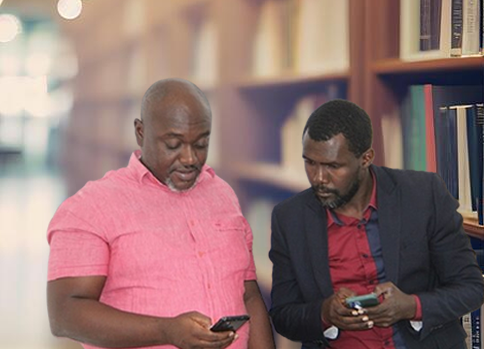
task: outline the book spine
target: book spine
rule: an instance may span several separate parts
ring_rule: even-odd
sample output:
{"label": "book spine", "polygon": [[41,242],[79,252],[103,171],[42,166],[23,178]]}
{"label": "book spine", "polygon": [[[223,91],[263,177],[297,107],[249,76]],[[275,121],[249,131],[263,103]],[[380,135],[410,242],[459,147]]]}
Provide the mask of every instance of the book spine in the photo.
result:
{"label": "book spine", "polygon": [[463,13],[462,0],[452,0],[452,7],[451,14],[452,12],[451,23],[451,27],[452,31],[451,38],[451,56],[461,56],[462,52],[462,35],[463,17]]}
{"label": "book spine", "polygon": [[478,210],[478,221],[480,225],[484,225],[484,158],[483,160],[484,154],[484,104],[476,104],[476,122],[480,132],[480,137],[481,145],[480,143],[481,150],[481,154],[479,168],[480,183],[478,203],[477,212]]}
{"label": "book spine", "polygon": [[420,51],[426,51],[431,50],[431,0],[420,0]]}

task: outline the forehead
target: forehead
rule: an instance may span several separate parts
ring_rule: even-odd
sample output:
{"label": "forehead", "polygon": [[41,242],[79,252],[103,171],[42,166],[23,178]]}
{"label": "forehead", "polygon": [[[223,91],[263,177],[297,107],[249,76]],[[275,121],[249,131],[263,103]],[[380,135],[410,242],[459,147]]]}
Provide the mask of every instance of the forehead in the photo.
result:
{"label": "forehead", "polygon": [[326,141],[316,141],[311,139],[306,132],[303,139],[303,155],[308,158],[315,161],[324,163],[328,162],[345,161],[352,158],[356,158],[353,153],[349,149],[346,138],[341,133],[335,136]]}
{"label": "forehead", "polygon": [[211,118],[209,109],[203,103],[196,101],[164,103],[160,103],[154,106],[150,111],[150,116],[151,124],[155,132],[160,133],[172,133],[183,134],[195,131],[205,132],[210,130],[211,126]]}

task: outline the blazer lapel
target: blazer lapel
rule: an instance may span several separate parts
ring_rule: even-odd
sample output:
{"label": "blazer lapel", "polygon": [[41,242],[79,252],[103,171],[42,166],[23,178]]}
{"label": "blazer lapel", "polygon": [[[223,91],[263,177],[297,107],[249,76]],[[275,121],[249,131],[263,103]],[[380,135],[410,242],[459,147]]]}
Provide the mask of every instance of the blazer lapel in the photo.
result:
{"label": "blazer lapel", "polygon": [[376,166],[371,166],[376,176],[377,188],[377,202],[378,212],[379,232],[382,249],[385,271],[387,280],[392,282],[398,285],[398,276],[400,253],[399,255],[400,247],[401,211],[399,193],[394,182],[384,170]]}
{"label": "blazer lapel", "polygon": [[316,196],[311,192],[306,208],[304,211],[304,227],[306,240],[306,244],[310,257],[315,280],[324,298],[329,297],[333,292],[330,274],[328,258],[328,250],[327,225],[326,216]]}

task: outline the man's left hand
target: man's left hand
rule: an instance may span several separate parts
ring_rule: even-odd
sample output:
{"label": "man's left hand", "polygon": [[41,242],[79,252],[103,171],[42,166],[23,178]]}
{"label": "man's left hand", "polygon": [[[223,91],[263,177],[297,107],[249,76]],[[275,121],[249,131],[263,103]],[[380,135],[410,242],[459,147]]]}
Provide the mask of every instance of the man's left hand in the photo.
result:
{"label": "man's left hand", "polygon": [[377,286],[374,291],[380,299],[383,297],[383,301],[378,305],[374,307],[365,308],[368,318],[374,322],[375,326],[384,327],[389,327],[398,321],[406,319],[410,320],[414,318],[416,309],[416,305],[414,297],[403,292],[391,282],[386,282]]}

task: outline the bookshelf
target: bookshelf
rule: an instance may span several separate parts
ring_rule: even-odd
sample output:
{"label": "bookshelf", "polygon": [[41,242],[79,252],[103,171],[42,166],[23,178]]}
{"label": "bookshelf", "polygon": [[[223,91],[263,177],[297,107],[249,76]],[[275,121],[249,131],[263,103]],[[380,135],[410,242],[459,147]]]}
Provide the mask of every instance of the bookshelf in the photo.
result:
{"label": "bookshelf", "polygon": [[[74,111],[64,126],[64,162],[70,174],[70,193],[76,192],[87,180],[99,178],[108,170],[125,166],[132,149],[136,148],[132,126],[134,118],[138,116],[141,97],[150,84],[162,78],[179,77],[193,81],[207,94],[214,113],[213,125],[214,141],[211,145],[209,163],[235,190],[241,202],[244,213],[249,212],[253,202],[268,199],[272,204],[309,187],[305,174],[282,166],[281,131],[303,98],[333,89],[337,90],[337,96],[349,99],[364,108],[372,118],[377,165],[385,165],[382,125],[385,115],[394,115],[401,104],[403,91],[412,84],[483,85],[484,57],[433,58],[410,61],[400,59],[400,15],[402,0],[320,0],[327,7],[336,11],[337,27],[317,31],[323,43],[338,38],[337,56],[343,64],[301,69],[302,44],[297,43],[297,33],[308,29],[300,27],[297,16],[304,11],[298,8],[303,0],[186,0],[169,1],[149,0],[107,0],[86,2],[83,14],[78,21],[63,23],[63,27],[76,44],[80,72],[74,83],[75,95]],[[280,32],[289,37],[275,40],[272,50],[279,52],[277,67],[270,66],[266,75],[263,68],[272,63],[259,57],[259,70],[255,69],[257,40],[264,42]],[[484,240],[484,228],[466,216],[464,226],[469,235]],[[269,17],[265,35],[258,33],[263,16]],[[253,218],[265,221],[257,226],[267,226],[268,216]],[[267,240],[269,231],[255,233]],[[303,165],[302,159],[292,167],[300,169]],[[264,263],[269,263],[266,254],[259,258]],[[264,278],[266,292],[271,282]]]}
{"label": "bookshelf", "polygon": [[[416,61],[403,61],[400,57],[400,19],[401,1],[366,0],[365,24],[366,52],[363,107],[372,118],[375,129],[375,147],[377,151],[376,164],[384,164],[384,150],[382,146],[382,137],[381,120],[386,115],[394,113],[400,107],[403,91],[412,84],[462,85],[484,85],[484,58],[480,56],[429,59]],[[469,235],[484,239],[484,227],[479,225],[475,219],[464,215],[464,228]]]}

